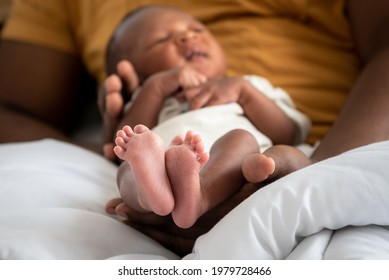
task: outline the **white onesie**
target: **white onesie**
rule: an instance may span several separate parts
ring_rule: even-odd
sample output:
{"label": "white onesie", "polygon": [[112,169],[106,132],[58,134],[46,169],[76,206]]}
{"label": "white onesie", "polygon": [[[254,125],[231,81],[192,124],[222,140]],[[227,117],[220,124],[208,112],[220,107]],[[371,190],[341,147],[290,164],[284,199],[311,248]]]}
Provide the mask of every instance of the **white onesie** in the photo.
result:
{"label": "white onesie", "polygon": [[[224,134],[234,129],[244,129],[252,133],[259,143],[262,152],[273,145],[271,140],[256,128],[244,114],[242,107],[236,103],[232,103],[221,105],[206,107],[200,109],[188,111],[188,103],[180,103],[176,98],[172,97],[166,100],[159,116],[159,124],[155,127],[151,129],[163,138],[166,147],[170,144],[171,140],[177,135],[184,135],[188,130],[192,130],[202,136],[206,151],[209,151],[213,143]],[[251,75],[243,77],[247,80],[260,91],[275,102],[295,124],[297,131],[294,145],[301,144],[306,138],[310,130],[310,120],[302,113],[297,110],[288,94],[284,90],[272,86],[268,80],[258,76]]]}

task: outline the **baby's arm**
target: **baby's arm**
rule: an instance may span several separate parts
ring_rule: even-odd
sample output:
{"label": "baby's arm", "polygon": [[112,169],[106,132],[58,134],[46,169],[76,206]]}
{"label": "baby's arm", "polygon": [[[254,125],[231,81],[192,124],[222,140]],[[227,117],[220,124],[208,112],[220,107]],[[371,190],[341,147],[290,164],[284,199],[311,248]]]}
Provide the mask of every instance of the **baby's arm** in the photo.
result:
{"label": "baby's arm", "polygon": [[246,116],[256,127],[259,130],[270,138],[274,144],[294,144],[295,134],[296,130],[294,124],[277,104],[266,96],[248,81],[241,77],[226,77],[221,79],[210,81],[199,87],[184,91],[192,109],[196,109],[204,107],[224,104],[234,102],[238,103],[243,109]]}
{"label": "baby's arm", "polygon": [[132,105],[126,114],[124,121],[127,125],[134,126],[138,124],[143,124],[151,128],[158,124],[158,116],[167,97],[177,94],[181,89],[186,88],[195,87],[206,82],[207,78],[189,67],[185,66],[183,67],[175,68],[157,73],[148,78],[139,89],[140,91],[138,96],[133,101]]}
{"label": "baby's arm", "polygon": [[295,140],[296,128],[294,123],[278,105],[264,94],[253,86],[250,82],[243,79],[241,86],[240,94],[237,102],[240,104],[243,109],[246,116],[257,128],[259,130],[270,138],[274,144],[280,144],[293,145]]}

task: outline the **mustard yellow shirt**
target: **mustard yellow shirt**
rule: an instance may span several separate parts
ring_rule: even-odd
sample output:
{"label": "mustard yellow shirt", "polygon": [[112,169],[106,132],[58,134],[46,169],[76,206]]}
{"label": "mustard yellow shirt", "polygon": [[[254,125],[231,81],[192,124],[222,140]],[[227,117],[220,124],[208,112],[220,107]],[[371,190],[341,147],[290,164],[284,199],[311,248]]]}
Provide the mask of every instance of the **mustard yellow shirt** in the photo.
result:
{"label": "mustard yellow shirt", "polygon": [[289,93],[295,103],[297,108],[309,116],[313,125],[308,142],[312,143],[321,139],[332,125],[340,111],[350,88],[358,72],[358,63],[344,11],[344,0],[169,0],[23,0],[14,0],[11,14],[2,34],[4,39],[26,42],[81,56],[90,73],[96,77],[101,85],[105,77],[104,66],[104,56],[107,43],[113,31],[120,21],[128,12],[141,5],[149,4],[172,5],[187,11],[206,24],[220,42],[226,53],[228,61],[228,75],[254,74],[266,77],[273,85],[281,87]]}

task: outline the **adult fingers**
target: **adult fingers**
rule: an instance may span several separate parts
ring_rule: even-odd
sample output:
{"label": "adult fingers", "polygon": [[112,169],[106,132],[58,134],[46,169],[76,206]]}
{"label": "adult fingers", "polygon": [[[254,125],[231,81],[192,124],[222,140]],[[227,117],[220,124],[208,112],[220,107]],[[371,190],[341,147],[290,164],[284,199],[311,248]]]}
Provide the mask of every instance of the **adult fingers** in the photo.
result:
{"label": "adult fingers", "polygon": [[117,71],[119,76],[123,82],[124,86],[121,90],[121,94],[124,101],[124,103],[126,103],[130,100],[132,95],[135,90],[139,85],[139,81],[138,76],[131,62],[127,60],[123,60],[118,63],[117,67]]}
{"label": "adult fingers", "polygon": [[113,141],[116,130],[119,122],[122,117],[123,109],[123,100],[120,93],[122,86],[121,79],[115,74],[108,77],[105,81],[102,87],[99,92],[98,103],[100,113],[102,117],[103,123],[103,154],[107,159],[111,160],[115,160],[115,156],[112,149],[114,145]]}

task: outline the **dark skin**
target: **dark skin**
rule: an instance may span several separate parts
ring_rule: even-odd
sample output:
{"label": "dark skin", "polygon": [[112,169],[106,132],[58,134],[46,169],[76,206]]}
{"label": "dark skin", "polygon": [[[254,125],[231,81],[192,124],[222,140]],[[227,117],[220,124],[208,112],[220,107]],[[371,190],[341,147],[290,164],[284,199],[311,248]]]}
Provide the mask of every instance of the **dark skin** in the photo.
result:
{"label": "dark skin", "polygon": [[[65,139],[64,131],[66,124],[60,121],[60,116],[64,115],[66,119],[70,118],[67,112],[71,112],[71,102],[73,97],[67,93],[71,92],[75,92],[76,86],[79,82],[76,77],[80,75],[82,67],[76,57],[71,56],[31,45],[8,41],[2,41],[0,45],[0,60],[2,61],[0,69],[0,80],[1,112],[0,125],[4,128],[0,138],[2,142],[40,139],[44,137],[53,137],[61,140]],[[50,71],[50,65],[62,65],[64,70],[61,74],[59,70],[55,71]],[[30,130],[19,134],[20,127]],[[40,61],[39,70],[37,72],[37,61]],[[18,82],[19,78],[23,76],[23,83]],[[61,110],[59,104],[65,104]],[[50,94],[55,91],[58,94]],[[65,81],[72,81],[69,84]],[[38,83],[43,80],[46,82]]]}
{"label": "dark skin", "polygon": [[[191,252],[195,239],[201,235],[207,232],[223,217],[240,203],[260,188],[266,185],[265,184],[257,185],[259,184],[246,183],[237,193],[226,200],[220,205],[214,208],[199,218],[192,228],[185,229],[177,227],[173,221],[170,215],[164,217],[158,216],[153,213],[141,213],[134,210],[123,204],[121,209],[128,218],[125,223],[137,229],[165,246],[180,256],[183,256]],[[124,166],[122,165],[121,171],[127,173]]]}
{"label": "dark skin", "polygon": [[[309,159],[301,154],[299,150],[287,145],[276,145],[276,149],[269,149],[264,153],[274,160],[278,166],[272,175],[269,176],[267,180],[257,184],[251,183],[245,183],[243,178],[242,188],[235,194],[231,196],[219,205],[202,215],[191,228],[183,229],[176,226],[170,216],[162,217],[150,212],[146,213],[141,213],[131,208],[119,198],[112,200],[107,207],[107,212],[113,215],[119,215],[127,218],[126,223],[131,226],[141,231],[173,251],[179,255],[183,256],[190,253],[196,238],[211,229],[214,225],[237,205],[259,189],[265,186],[270,182],[285,175],[309,165]],[[120,165],[117,178],[119,187],[126,187],[129,181],[126,177],[130,175],[128,164],[124,162]],[[218,176],[208,177],[213,179],[207,182],[216,186],[225,185],[223,181],[223,177]],[[217,147],[218,151],[224,153],[223,147]],[[118,205],[114,208],[110,208],[110,205]],[[295,160],[296,158],[305,159],[307,160]],[[214,173],[211,167],[210,173]],[[263,166],[259,162],[258,165]]]}
{"label": "dark skin", "polygon": [[339,154],[350,149],[372,143],[389,139],[388,111],[389,109],[389,82],[387,78],[389,70],[389,34],[385,31],[385,27],[389,22],[389,2],[379,0],[369,1],[355,1],[349,0],[346,7],[352,33],[362,65],[361,74],[351,90],[345,105],[340,115],[334,125],[312,157],[312,161],[319,161]]}
{"label": "dark skin", "polygon": [[[79,75],[84,69],[76,56],[27,44],[8,41],[2,41],[0,45],[0,118],[0,143],[33,140],[49,137],[61,140],[72,142],[66,134],[67,124],[71,119],[72,102],[80,85]],[[351,90],[343,110],[333,127],[311,158],[313,163],[339,154],[350,149],[372,143],[389,139],[389,93],[389,79],[389,34],[385,31],[389,23],[389,2],[384,0],[373,0],[355,1],[349,0],[345,4],[355,42],[362,65],[361,74]],[[233,197],[203,216],[194,227],[188,230],[179,229],[171,224],[168,219],[158,220],[159,226],[135,224],[139,229],[173,250],[184,254],[190,250],[196,237],[205,232],[236,205],[260,187],[248,183]],[[131,213],[132,223],[142,220],[143,224],[157,217],[139,217],[139,213]],[[106,134],[116,131],[119,127],[114,128],[107,124]],[[166,233],[170,233],[181,238],[173,238]],[[105,110],[101,107],[104,116]]]}
{"label": "dark skin", "polygon": [[101,147],[88,143],[75,142],[69,138],[69,132],[72,128],[73,114],[77,109],[75,105],[77,96],[83,90],[84,82],[81,78],[86,72],[78,57],[33,45],[4,40],[0,42],[0,125],[3,129],[0,133],[0,143],[37,140],[44,138],[52,138],[82,146],[94,151],[99,151]]}
{"label": "dark skin", "polygon": [[[343,110],[331,130],[311,157],[309,162],[305,162],[304,166],[332,157],[351,149],[372,143],[389,139],[389,118],[387,113],[389,109],[389,82],[386,77],[389,73],[389,36],[384,28],[389,22],[389,3],[378,0],[372,1],[347,1],[347,11],[350,21],[350,25],[362,66],[359,78],[352,88]],[[203,215],[191,229],[183,230],[175,227],[170,218],[161,218],[151,214],[140,214],[122,204],[119,212],[126,213],[129,218],[128,224],[140,230],[179,254],[184,255],[190,252],[197,237],[206,232],[221,218],[239,203],[266,184],[258,185],[252,184],[245,184],[239,192],[220,205]],[[281,166],[282,173],[276,173],[269,179],[276,179],[300,168],[300,166],[284,166],[285,162],[292,162],[276,156],[272,156],[276,166]],[[121,182],[119,172],[118,182],[120,188]]]}

